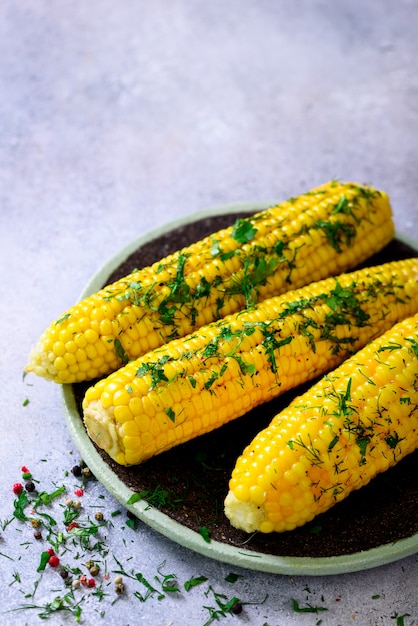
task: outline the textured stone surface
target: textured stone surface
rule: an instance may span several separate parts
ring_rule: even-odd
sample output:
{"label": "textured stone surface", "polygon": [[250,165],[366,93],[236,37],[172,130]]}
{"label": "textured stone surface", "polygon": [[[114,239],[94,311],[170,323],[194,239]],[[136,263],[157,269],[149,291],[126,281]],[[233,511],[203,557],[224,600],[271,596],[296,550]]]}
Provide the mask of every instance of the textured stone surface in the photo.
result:
{"label": "textured stone surface", "polygon": [[[418,226],[418,145],[417,3],[410,1],[317,0],[294,2],[266,0],[196,2],[77,0],[61,3],[3,0],[0,7],[0,271],[2,279],[1,317],[1,440],[0,556],[1,612],[27,603],[43,605],[64,592],[60,575],[47,569],[33,599],[23,597],[34,589],[40,552],[48,543],[37,544],[26,524],[6,523],[13,511],[12,484],[20,478],[20,466],[28,465],[44,489],[65,483],[70,491],[74,481],[64,475],[79,457],[63,420],[58,387],[22,374],[28,351],[46,325],[73,303],[92,274],[120,248],[138,236],[166,222],[212,206],[242,200],[281,200],[332,178],[368,182],[389,192],[398,230],[415,236]],[[307,624],[322,618],[323,626],[353,623],[360,625],[392,624],[402,614],[406,626],[418,620],[417,580],[418,564],[416,556],[376,569],[332,577],[286,576],[246,571],[196,555],[139,523],[135,531],[126,526],[124,513],[112,519],[110,513],[121,506],[97,483],[89,484],[85,511],[100,505],[113,526],[106,531],[108,571],[117,569],[113,555],[152,582],[163,560],[162,574],[176,573],[180,584],[195,575],[208,576],[207,584],[158,601],[156,595],[142,603],[132,594],[140,588],[138,581],[127,579],[127,593],[115,604],[112,584],[101,602],[93,595],[82,602],[82,624],[204,624],[216,602],[208,589],[249,602],[240,617],[228,616],[222,623]],[[36,610],[8,613],[2,620],[8,624],[43,623]],[[326,606],[329,611],[308,615],[292,611],[292,597],[302,605]],[[71,623],[74,619],[60,611],[48,621],[53,624]],[[233,585],[223,579],[232,570],[244,576]]]}

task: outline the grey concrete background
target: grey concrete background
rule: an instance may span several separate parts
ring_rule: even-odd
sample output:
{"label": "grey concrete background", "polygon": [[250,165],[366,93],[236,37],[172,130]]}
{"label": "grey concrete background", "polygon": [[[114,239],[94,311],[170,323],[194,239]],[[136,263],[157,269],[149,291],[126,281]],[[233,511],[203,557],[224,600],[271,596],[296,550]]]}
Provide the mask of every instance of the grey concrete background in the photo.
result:
{"label": "grey concrete background", "polygon": [[[37,379],[21,377],[29,349],[47,324],[75,301],[91,275],[113,254],[136,237],[171,220],[212,206],[235,201],[285,199],[331,178],[370,183],[389,192],[398,230],[415,236],[418,225],[418,40],[418,3],[413,0],[233,0],[145,1],[71,0],[61,3],[44,0],[2,0],[0,7],[0,147],[1,397],[0,606],[2,624],[43,624],[42,609],[15,610],[28,603],[43,607],[66,592],[58,571],[37,572],[41,548],[27,524],[10,521],[13,511],[12,484],[20,479],[20,466],[27,465],[45,491],[64,483],[70,495],[76,480],[69,471],[79,457],[64,423],[58,386]],[[218,617],[224,624],[358,626],[418,624],[418,560],[416,555],[380,568],[344,575],[320,577],[272,575],[242,570],[195,555],[139,523],[132,531],[123,515],[110,517],[120,506],[99,483],[90,483],[83,501],[84,514],[92,514],[100,504],[109,523],[104,540],[110,579],[103,579],[105,596],[80,589],[66,607],[81,601],[81,624],[114,624],[203,625],[212,614],[205,606],[216,607],[213,591],[248,602],[239,616]],[[180,586],[193,576],[207,576],[206,584],[158,600],[156,594],[142,603],[134,593],[141,589],[139,582],[126,578],[126,593],[114,603],[115,558],[156,584],[157,571],[176,574]],[[76,623],[73,614],[63,610],[50,614],[50,625]],[[297,614],[292,607],[292,597],[303,606],[326,606],[327,612]],[[62,517],[62,498],[51,505],[51,514]],[[234,584],[224,581],[230,570],[242,575]]]}

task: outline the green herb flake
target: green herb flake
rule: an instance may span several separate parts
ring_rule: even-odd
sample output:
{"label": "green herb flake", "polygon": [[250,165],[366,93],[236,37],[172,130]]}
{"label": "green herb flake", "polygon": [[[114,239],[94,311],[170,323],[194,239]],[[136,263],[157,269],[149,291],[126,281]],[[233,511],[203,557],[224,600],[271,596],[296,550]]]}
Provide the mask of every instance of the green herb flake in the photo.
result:
{"label": "green herb flake", "polygon": [[242,358],[237,356],[233,356],[234,360],[235,359],[239,366],[242,374],[245,375],[253,375],[257,373],[257,369],[255,365],[254,364],[249,362],[245,362]]}
{"label": "green herb flake", "polygon": [[[130,505],[135,503],[142,499],[140,493],[133,493],[127,501],[127,505]],[[121,513],[119,512],[121,511],[117,511],[113,513],[112,514],[112,515]]]}
{"label": "green herb flake", "polygon": [[174,410],[170,407],[166,409],[165,412],[168,416],[170,420],[174,423],[175,421],[175,414]]}
{"label": "green herb flake", "polygon": [[212,246],[210,250],[210,252],[212,256],[216,256],[222,253],[222,251],[219,245],[219,241],[215,239],[212,239]]}
{"label": "green herb flake", "polygon": [[59,325],[60,324],[66,320],[70,317],[70,313],[68,313],[64,315],[55,322],[55,325]]}
{"label": "green herb flake", "polygon": [[395,611],[393,615],[389,616],[392,618],[390,619],[396,619],[396,626],[405,626],[405,620],[404,622],[405,617],[410,617],[410,615],[409,613],[405,613],[401,615],[400,615]]}
{"label": "green herb flake", "polygon": [[199,532],[205,542],[210,543],[211,539],[210,538],[210,532],[207,526],[204,526],[199,528]]}
{"label": "green herb flake", "polygon": [[115,338],[114,341],[115,351],[117,356],[120,360],[122,364],[122,365],[126,365],[129,361],[129,358],[123,347],[121,342],[119,338]]}
{"label": "green herb flake", "polygon": [[209,390],[212,386],[219,376],[219,374],[218,373],[214,371],[207,381],[205,382],[204,386],[206,390]]}
{"label": "green herb flake", "polygon": [[205,594],[207,598],[211,592],[218,608],[207,606],[202,607],[208,610],[210,616],[209,620],[205,622],[204,626],[208,626],[215,620],[219,620],[220,617],[226,617],[228,613],[230,613],[234,606],[235,605],[240,602],[239,598],[234,596],[234,597],[228,600],[227,596],[223,594],[216,592],[211,584]]}
{"label": "green herb flake", "polygon": [[44,551],[41,554],[39,566],[38,565],[37,572],[39,572],[44,571],[49,560],[51,555],[48,552]]}
{"label": "green herb flake", "polygon": [[27,506],[29,502],[26,491],[22,491],[17,500],[14,501],[14,509],[13,514],[15,518],[21,521],[25,521],[28,519],[26,515],[24,510],[26,506]]}
{"label": "green herb flake", "polygon": [[418,358],[418,342],[415,340],[411,338],[406,338],[406,339],[411,345],[411,347],[415,357]]}
{"label": "green herb flake", "polygon": [[327,611],[328,609],[329,608],[318,606],[314,606],[308,603],[305,607],[301,607],[296,599],[292,598],[292,610],[298,613],[315,613],[315,614],[322,611]]}
{"label": "green herb flake", "polygon": [[336,435],[331,441],[328,446],[328,452],[330,452],[335,446],[338,443],[339,439],[338,435]]}
{"label": "green herb flake", "polygon": [[250,220],[241,218],[236,221],[232,230],[232,236],[238,243],[243,244],[248,242],[253,239],[257,232],[257,229],[253,225]]}
{"label": "green herb flake", "polygon": [[405,438],[400,438],[397,433],[393,433],[395,434],[389,435],[385,438],[385,441],[390,448],[393,449],[397,447],[397,445]]}
{"label": "green herb flake", "polygon": [[230,572],[225,578],[225,581],[230,583],[234,583],[241,578],[243,578],[243,576],[235,573]]}
{"label": "green herb flake", "polygon": [[328,242],[338,253],[342,253],[342,246],[350,247],[356,235],[356,230],[354,226],[350,224],[345,224],[337,220],[335,221],[319,220],[315,223],[314,228],[323,230],[328,240]]}
{"label": "green herb flake", "polygon": [[190,591],[192,588],[201,584],[202,584],[208,580],[208,578],[202,575],[200,576],[192,577],[186,581],[185,581],[183,586],[186,591]]}
{"label": "green herb flake", "polygon": [[197,382],[193,375],[188,375],[187,377],[190,383],[193,388],[196,388]]}
{"label": "green herb flake", "polygon": [[42,505],[51,505],[52,501],[66,492],[66,488],[63,484],[62,486],[49,493],[45,491],[40,492],[34,504],[34,509]]}

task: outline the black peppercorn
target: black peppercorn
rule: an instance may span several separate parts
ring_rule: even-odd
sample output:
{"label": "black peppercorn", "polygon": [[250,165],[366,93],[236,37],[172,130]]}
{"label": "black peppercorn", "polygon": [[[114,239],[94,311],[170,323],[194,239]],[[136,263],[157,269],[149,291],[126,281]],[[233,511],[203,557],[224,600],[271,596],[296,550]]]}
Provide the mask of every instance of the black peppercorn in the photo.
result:
{"label": "black peppercorn", "polygon": [[81,476],[82,472],[81,468],[79,465],[75,465],[71,470],[72,474],[77,477]]}
{"label": "black peppercorn", "polygon": [[242,604],[238,601],[232,605],[231,610],[232,613],[237,615],[241,613],[243,609],[243,608]]}
{"label": "black peppercorn", "polygon": [[27,481],[25,484],[25,488],[27,492],[33,492],[35,489],[36,488],[35,485],[33,481]]}

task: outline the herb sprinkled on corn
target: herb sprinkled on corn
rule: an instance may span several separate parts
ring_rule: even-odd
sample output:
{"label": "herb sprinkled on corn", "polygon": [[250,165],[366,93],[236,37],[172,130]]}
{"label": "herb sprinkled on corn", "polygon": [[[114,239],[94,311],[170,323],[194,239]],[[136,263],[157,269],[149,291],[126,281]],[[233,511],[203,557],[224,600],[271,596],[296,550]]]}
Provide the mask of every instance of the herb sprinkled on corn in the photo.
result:
{"label": "herb sprinkled on corn", "polygon": [[262,302],[256,306],[203,327],[198,332],[172,342],[133,361],[88,389],[83,404],[85,423],[90,437],[118,463],[124,465],[137,464],[180,443],[210,431],[244,414],[252,408],[328,371],[394,323],[418,311],[418,258],[386,264],[326,279]]}
{"label": "herb sprinkled on corn", "polygon": [[366,484],[378,474],[386,470],[418,447],[418,315],[402,321],[354,355],[296,399],[273,419],[269,426],[257,435],[238,459],[230,480],[229,491],[225,501],[225,512],[232,525],[247,532],[281,532],[301,526]]}
{"label": "herb sprinkled on corn", "polygon": [[59,383],[70,383],[99,378],[173,339],[187,335],[201,326],[252,305],[261,300],[350,269],[384,247],[395,236],[391,208],[386,194],[373,188],[350,183],[342,184],[334,181],[245,219],[238,219],[233,226],[222,230],[165,258],[151,266],[138,270],[93,294],[72,307],[48,327],[31,353],[26,370]]}

